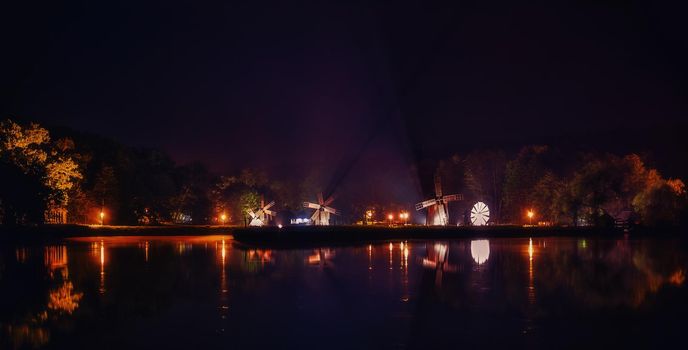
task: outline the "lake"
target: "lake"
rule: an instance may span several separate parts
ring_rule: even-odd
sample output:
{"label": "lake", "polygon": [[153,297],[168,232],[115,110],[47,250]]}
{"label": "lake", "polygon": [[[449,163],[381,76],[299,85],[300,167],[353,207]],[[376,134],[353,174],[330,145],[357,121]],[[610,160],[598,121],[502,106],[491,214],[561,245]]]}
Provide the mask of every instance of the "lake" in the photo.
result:
{"label": "lake", "polygon": [[221,348],[258,349],[307,348],[342,349],[382,348],[387,349],[470,348],[527,348],[634,347],[657,348],[686,341],[688,249],[685,241],[675,238],[515,238],[432,241],[392,241],[346,246],[274,250],[243,247],[228,236],[197,237],[120,237],[67,239],[48,244],[0,245],[0,348]]}

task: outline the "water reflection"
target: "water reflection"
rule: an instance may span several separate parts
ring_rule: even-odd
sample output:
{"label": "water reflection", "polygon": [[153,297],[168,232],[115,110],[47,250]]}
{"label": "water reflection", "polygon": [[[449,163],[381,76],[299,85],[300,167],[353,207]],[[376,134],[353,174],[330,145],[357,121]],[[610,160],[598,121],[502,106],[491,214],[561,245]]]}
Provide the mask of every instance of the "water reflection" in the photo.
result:
{"label": "water reflection", "polygon": [[104,294],[106,290],[105,289],[105,249],[104,242],[101,240],[99,247],[99,251],[100,271],[100,286],[99,290],[100,294]]}
{"label": "water reflection", "polygon": [[318,266],[324,268],[324,267],[333,266],[332,261],[335,255],[335,251],[332,249],[328,249],[324,248],[322,249],[315,249],[312,254],[307,257],[307,262],[309,265]]}
{"label": "water reflection", "polygon": [[[3,311],[0,321],[0,328],[3,336],[0,345],[7,345],[7,340],[15,349],[24,347],[37,348],[49,343],[51,336],[50,324],[55,322],[64,321],[66,317],[79,308],[83,293],[75,290],[73,283],[70,278],[69,267],[68,250],[66,245],[50,245],[43,248],[43,263],[46,280],[42,281],[48,296],[44,298],[38,298],[39,302],[34,305],[17,305],[21,310],[14,319],[7,319]],[[15,250],[18,264],[30,264],[30,249],[26,247],[20,247]],[[0,285],[4,288],[4,284],[16,282],[0,277]],[[26,293],[32,291],[25,291],[19,286],[19,293]],[[0,264],[4,263],[0,258]],[[5,297],[1,293],[0,297]]]}
{"label": "water reflection", "polygon": [[[452,346],[441,339],[460,338],[469,346],[480,345],[480,339],[489,339],[488,345],[555,346],[557,339],[569,338],[572,329],[587,335],[576,344],[592,337],[623,342],[642,339],[644,332],[626,332],[625,338],[618,338],[621,330],[652,325],[654,333],[672,340],[674,315],[685,316],[687,295],[685,282],[688,263],[684,243],[674,240],[588,239],[544,238],[436,241],[392,241],[348,247],[278,250],[235,246],[230,237],[145,237],[81,239],[41,246],[4,247],[0,249],[0,339],[0,347],[62,347],[77,341],[97,347],[109,347],[103,339],[116,340],[116,348],[136,345],[144,339],[174,339],[173,347],[191,347],[202,338],[206,349],[233,342],[236,347],[302,347],[313,336],[339,340],[335,348],[357,348],[363,336],[374,347],[398,347],[425,348],[438,345]],[[179,329],[184,329],[184,336],[172,337]]]}
{"label": "water reflection", "polygon": [[489,258],[490,253],[490,249],[489,240],[475,240],[471,242],[471,255],[474,261],[479,265],[481,265],[486,262]]}
{"label": "water reflection", "polygon": [[[220,280],[219,314],[222,321],[223,321],[227,318],[229,310],[229,292],[228,285],[226,268],[227,250],[227,245],[225,240],[223,239],[220,246],[221,265]],[[219,327],[219,332],[224,333],[225,331],[225,327],[224,323]]]}
{"label": "water reflection", "polygon": [[457,270],[456,266],[448,263],[448,259],[449,253],[448,244],[444,243],[434,243],[427,250],[427,257],[423,258],[422,265],[426,268],[435,270],[435,283],[438,287],[441,286],[444,272],[453,272]]}

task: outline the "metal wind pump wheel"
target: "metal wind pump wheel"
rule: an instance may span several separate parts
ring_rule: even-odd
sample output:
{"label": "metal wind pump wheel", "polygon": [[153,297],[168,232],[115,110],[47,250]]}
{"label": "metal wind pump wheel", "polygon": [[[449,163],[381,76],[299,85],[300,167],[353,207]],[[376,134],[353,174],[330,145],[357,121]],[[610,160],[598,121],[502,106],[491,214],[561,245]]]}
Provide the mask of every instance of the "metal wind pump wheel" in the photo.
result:
{"label": "metal wind pump wheel", "polygon": [[490,217],[490,213],[489,208],[484,202],[478,202],[474,204],[471,210],[470,218],[472,225],[477,226],[481,226],[486,225]]}

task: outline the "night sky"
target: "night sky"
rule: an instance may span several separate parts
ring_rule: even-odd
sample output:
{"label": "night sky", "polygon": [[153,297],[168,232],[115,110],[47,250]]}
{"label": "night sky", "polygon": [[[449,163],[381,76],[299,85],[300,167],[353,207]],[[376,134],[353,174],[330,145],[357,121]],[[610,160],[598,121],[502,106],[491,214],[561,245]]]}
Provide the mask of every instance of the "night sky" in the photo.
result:
{"label": "night sky", "polygon": [[306,174],[311,169],[321,169],[328,183],[358,179],[388,179],[381,190],[413,189],[399,199],[416,199],[419,180],[409,173],[409,164],[422,159],[435,159],[478,148],[511,147],[534,143],[549,143],[564,147],[591,147],[618,152],[649,152],[667,176],[687,176],[684,153],[688,86],[688,35],[685,6],[655,1],[589,1],[544,1],[535,3],[480,1],[441,2],[307,1],[216,1],[110,1],[54,2],[16,1],[0,5],[1,52],[0,85],[0,117],[41,123],[104,135],[129,145],[163,148],[178,162],[202,161],[217,172],[232,171],[246,166],[263,167],[274,173]]}

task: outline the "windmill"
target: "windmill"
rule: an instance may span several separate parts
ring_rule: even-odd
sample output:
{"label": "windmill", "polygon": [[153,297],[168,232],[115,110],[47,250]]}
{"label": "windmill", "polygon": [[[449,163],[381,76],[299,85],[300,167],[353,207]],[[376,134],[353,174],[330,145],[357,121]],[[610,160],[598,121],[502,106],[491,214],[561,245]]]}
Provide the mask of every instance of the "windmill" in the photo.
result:
{"label": "windmill", "polygon": [[249,209],[247,212],[251,217],[250,226],[262,226],[266,224],[271,216],[275,216],[277,214],[273,211],[269,210],[276,202],[272,201],[265,206],[263,199],[261,199],[261,204],[257,211],[255,212]]}
{"label": "windmill", "polygon": [[447,225],[448,221],[447,204],[452,201],[464,200],[462,194],[443,195],[441,185],[441,180],[439,174],[435,174],[434,178],[435,192],[435,198],[424,201],[416,204],[415,207],[417,211],[430,207],[428,211],[428,218],[427,222],[431,225]]}
{"label": "windmill", "polygon": [[490,217],[490,213],[489,208],[485,203],[479,201],[479,202],[475,203],[471,210],[470,214],[471,224],[475,226],[482,226],[487,225]]}
{"label": "windmill", "polygon": [[318,193],[318,203],[306,202],[303,203],[303,207],[308,208],[315,209],[315,213],[311,216],[311,220],[314,225],[329,225],[330,214],[338,215],[337,210],[329,206],[333,202],[335,198],[334,196],[331,196],[326,200],[323,199],[322,193]]}

